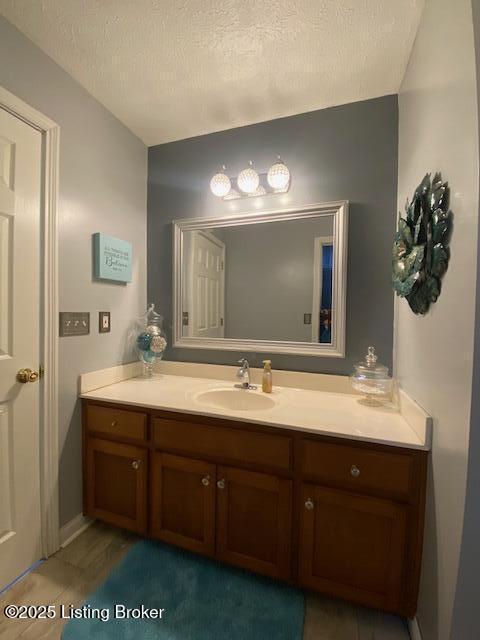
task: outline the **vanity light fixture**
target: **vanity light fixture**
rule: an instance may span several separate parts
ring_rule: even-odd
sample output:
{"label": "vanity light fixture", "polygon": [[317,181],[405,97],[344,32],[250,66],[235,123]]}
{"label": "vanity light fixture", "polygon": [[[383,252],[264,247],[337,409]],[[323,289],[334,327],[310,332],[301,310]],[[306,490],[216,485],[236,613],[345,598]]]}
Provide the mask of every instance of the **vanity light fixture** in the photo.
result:
{"label": "vanity light fixture", "polygon": [[219,197],[224,197],[230,192],[231,188],[231,181],[229,177],[225,174],[226,168],[223,164],[220,172],[214,175],[211,179],[210,184],[210,188],[213,194]]}
{"label": "vanity light fixture", "polygon": [[257,197],[272,194],[286,193],[290,189],[291,175],[289,169],[279,155],[276,161],[269,169],[267,173],[258,173],[254,168],[251,159],[248,166],[239,173],[238,177],[228,177],[225,172],[225,166],[223,165],[221,171],[213,176],[210,181],[210,190],[216,196],[225,200],[231,200],[250,197]]}
{"label": "vanity light fixture", "polygon": [[250,195],[256,192],[259,186],[259,176],[253,167],[253,163],[250,159],[249,166],[241,171],[238,176],[237,180],[237,184],[240,190],[244,193]]}
{"label": "vanity light fixture", "polygon": [[289,184],[290,180],[290,172],[287,166],[282,160],[279,155],[277,161],[272,165],[268,171],[267,176],[267,180],[270,187],[276,191],[284,191]]}

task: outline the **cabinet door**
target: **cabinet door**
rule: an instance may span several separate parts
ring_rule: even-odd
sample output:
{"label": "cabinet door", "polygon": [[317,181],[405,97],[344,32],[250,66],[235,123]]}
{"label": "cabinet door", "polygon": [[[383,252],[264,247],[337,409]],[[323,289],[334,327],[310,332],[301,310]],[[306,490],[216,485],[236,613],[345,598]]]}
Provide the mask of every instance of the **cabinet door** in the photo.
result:
{"label": "cabinet door", "polygon": [[291,493],[291,481],[271,475],[224,467],[218,467],[217,475],[217,558],[259,573],[280,578],[289,578],[291,569]]}
{"label": "cabinet door", "polygon": [[86,480],[87,496],[87,515],[139,533],[145,533],[147,526],[147,466],[148,452],[144,448],[91,438],[87,442]]}
{"label": "cabinet door", "polygon": [[152,499],[151,508],[152,534],[162,540],[202,554],[213,555],[215,550],[215,465],[202,461],[155,452],[153,462]]}
{"label": "cabinet door", "polygon": [[310,485],[302,485],[301,532],[299,554],[299,577],[300,585],[370,606],[396,611],[400,604],[402,584],[402,566],[404,554],[406,520],[408,508],[390,501],[351,494]]}

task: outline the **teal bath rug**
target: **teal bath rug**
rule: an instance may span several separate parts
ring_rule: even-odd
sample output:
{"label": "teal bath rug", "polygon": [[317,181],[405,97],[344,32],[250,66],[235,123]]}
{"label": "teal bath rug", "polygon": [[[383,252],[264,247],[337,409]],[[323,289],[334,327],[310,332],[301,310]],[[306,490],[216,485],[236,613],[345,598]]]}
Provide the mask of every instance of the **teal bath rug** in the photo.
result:
{"label": "teal bath rug", "polygon": [[[247,572],[221,565],[212,560],[151,541],[141,541],[134,546],[123,560],[111,573],[105,583],[74,611],[63,632],[63,640],[97,639],[102,640],[303,640],[304,596],[300,590]],[[65,616],[70,612],[65,607]]]}

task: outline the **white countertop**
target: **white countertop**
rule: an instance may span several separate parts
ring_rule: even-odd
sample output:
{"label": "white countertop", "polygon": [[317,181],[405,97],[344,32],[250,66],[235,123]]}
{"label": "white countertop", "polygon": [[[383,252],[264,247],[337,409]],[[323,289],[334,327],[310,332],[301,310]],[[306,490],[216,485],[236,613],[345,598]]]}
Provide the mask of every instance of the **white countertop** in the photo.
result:
{"label": "white countertop", "polygon": [[[359,396],[351,394],[309,390],[276,386],[270,397],[275,401],[275,406],[267,409],[244,411],[222,409],[202,404],[195,398],[202,392],[213,389],[233,389],[233,384],[225,381],[174,375],[155,375],[152,379],[132,378],[91,391],[83,393],[81,397],[92,400],[215,417],[285,428],[318,434],[416,449],[430,449],[429,443],[422,441],[404,416],[392,406],[371,407],[359,404]],[[238,390],[238,393],[262,394],[261,390],[251,391]]]}

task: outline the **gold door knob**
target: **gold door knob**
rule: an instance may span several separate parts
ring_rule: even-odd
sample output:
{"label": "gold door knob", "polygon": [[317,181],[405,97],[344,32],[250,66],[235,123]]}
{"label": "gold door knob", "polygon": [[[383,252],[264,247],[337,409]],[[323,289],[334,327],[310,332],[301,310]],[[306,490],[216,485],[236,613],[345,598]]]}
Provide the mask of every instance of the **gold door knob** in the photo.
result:
{"label": "gold door knob", "polygon": [[311,498],[307,498],[307,499],[305,502],[305,508],[310,511],[314,509],[314,503],[312,499]]}
{"label": "gold door knob", "polygon": [[217,481],[217,487],[222,490],[225,489],[226,483],[225,479],[219,479],[221,480]]}
{"label": "gold door knob", "polygon": [[29,368],[23,368],[18,371],[17,376],[17,381],[21,383],[36,382],[39,378],[39,373]]}

